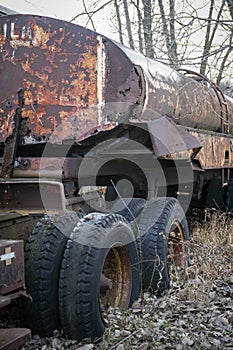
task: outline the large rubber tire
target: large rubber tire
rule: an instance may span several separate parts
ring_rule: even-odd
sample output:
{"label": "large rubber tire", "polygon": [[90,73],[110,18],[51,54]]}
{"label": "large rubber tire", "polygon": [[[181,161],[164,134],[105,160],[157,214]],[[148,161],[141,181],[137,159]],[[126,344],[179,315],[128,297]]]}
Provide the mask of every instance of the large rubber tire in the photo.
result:
{"label": "large rubber tire", "polygon": [[122,199],[119,199],[113,206],[111,210],[114,213],[116,213],[123,216],[129,222],[131,222],[135,220],[138,216],[144,207],[146,203],[146,200],[141,198],[136,198],[128,199],[130,198],[126,198]]}
{"label": "large rubber tire", "polygon": [[148,202],[141,214],[140,220],[138,224],[139,230],[141,236],[138,240],[139,249],[140,253],[139,253],[142,263],[142,286],[143,290],[152,292],[159,296],[170,287],[170,275],[175,268],[186,268],[189,264],[189,231],[187,221],[184,213],[178,201],[174,198],[157,198]]}
{"label": "large rubber tire", "polygon": [[[127,308],[131,306],[133,302],[138,299],[140,286],[139,271],[139,261],[137,247],[132,229],[123,217],[115,214],[106,214],[92,220],[80,222],[74,230],[68,243],[65,251],[61,269],[59,294],[61,323],[66,336],[80,340],[84,338],[91,338],[93,341],[102,337],[106,326],[106,321],[103,316],[103,309],[109,305],[114,307]],[[103,272],[105,277],[111,279],[112,289],[102,291],[100,280]]]}
{"label": "large rubber tire", "polygon": [[111,210],[114,205],[122,198],[132,198],[135,196],[136,198],[136,193],[135,188],[132,189],[129,183],[124,183],[124,179],[121,179],[122,182],[115,184],[117,185],[117,189],[116,189],[112,186],[107,186],[106,188],[105,195],[105,199],[107,207]]}
{"label": "large rubber tire", "polygon": [[112,186],[107,186],[106,188],[105,195],[105,199],[106,201],[112,203],[110,202],[114,202],[118,197],[118,193],[117,195],[115,188]]}
{"label": "large rubber tire", "polygon": [[232,215],[233,209],[233,181],[230,181],[227,187],[226,200],[226,211]]}
{"label": "large rubber tire", "polygon": [[225,211],[225,203],[226,187],[222,187],[222,180],[220,176],[218,177],[214,177],[210,180],[209,185],[207,191],[206,204],[206,208],[210,209],[214,209],[220,211]]}
{"label": "large rubber tire", "polygon": [[54,330],[60,328],[59,314],[58,309],[58,286],[61,263],[65,247],[69,236],[75,226],[82,216],[80,213],[70,212],[61,217],[53,217],[45,216],[38,222],[31,235],[26,242],[25,247],[25,271],[26,287],[27,293],[31,296],[32,300],[24,299],[23,306],[23,313],[25,326],[29,327],[33,332],[42,336],[48,336],[52,335]]}

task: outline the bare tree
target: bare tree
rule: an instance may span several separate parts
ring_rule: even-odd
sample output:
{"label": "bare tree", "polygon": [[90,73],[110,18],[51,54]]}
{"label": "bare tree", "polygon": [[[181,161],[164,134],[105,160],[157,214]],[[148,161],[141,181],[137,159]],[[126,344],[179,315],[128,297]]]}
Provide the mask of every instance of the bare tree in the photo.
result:
{"label": "bare tree", "polygon": [[233,72],[232,46],[233,34],[233,0],[211,0],[207,2],[203,0],[203,4],[198,7],[195,0],[158,0],[154,1],[150,0],[95,0],[94,3],[89,0],[83,0],[84,12],[74,17],[74,20],[82,16],[86,16],[86,23],[94,28],[94,17],[96,13],[103,10],[108,6],[112,6],[112,14],[111,23],[115,28],[121,43],[138,50],[150,58],[156,58],[162,60],[171,66],[177,69],[182,65],[192,69],[215,80],[218,84],[225,78],[226,72]]}

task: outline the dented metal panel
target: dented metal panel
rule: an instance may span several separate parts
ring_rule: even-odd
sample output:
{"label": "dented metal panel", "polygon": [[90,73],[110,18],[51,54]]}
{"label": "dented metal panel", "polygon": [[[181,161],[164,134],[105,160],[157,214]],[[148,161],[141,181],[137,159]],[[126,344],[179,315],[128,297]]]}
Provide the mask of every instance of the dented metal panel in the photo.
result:
{"label": "dented metal panel", "polygon": [[62,183],[58,181],[47,180],[29,179],[20,179],[0,180],[0,211],[21,211],[29,213],[44,213],[46,210],[52,212],[57,212],[64,213],[66,208],[66,203],[64,191],[64,187]]}
{"label": "dented metal panel", "polygon": [[[8,136],[12,134],[14,110],[17,106],[17,90],[21,87],[24,91],[24,107],[22,116],[28,124],[24,135],[30,137],[35,142],[46,140],[59,125],[67,121],[66,126],[70,137],[81,130],[93,127],[99,124],[98,116],[94,112],[89,118],[78,112],[87,106],[98,105],[97,69],[98,65],[98,57],[97,52],[99,43],[97,39],[97,34],[86,29],[58,20],[34,16],[18,15],[14,16],[5,16],[0,19],[0,46],[1,50],[0,61],[0,83],[1,87],[0,98],[0,141],[4,142]],[[76,123],[71,124],[74,118]]]}
{"label": "dented metal panel", "polygon": [[148,129],[150,133],[152,139],[155,156],[159,157],[191,150],[194,149],[199,151],[202,146],[198,138],[194,136],[187,131],[183,128],[176,125],[173,121],[166,117],[164,117],[157,120],[153,120],[148,122]]}
{"label": "dented metal panel", "polygon": [[51,142],[60,143],[65,139],[72,139],[78,141],[89,132],[95,128],[102,128],[111,121],[118,122],[119,114],[127,115],[130,110],[138,104],[142,95],[142,87],[140,74],[135,66],[125,54],[111,41],[89,30],[76,25],[54,19],[24,15],[4,17],[0,19],[0,45],[1,49],[0,62],[0,142],[5,142],[8,136],[12,134],[14,126],[13,122],[14,112],[17,107],[17,89],[21,88],[24,92],[24,108],[22,112],[23,124],[21,130],[21,135],[25,143],[42,142],[47,141],[49,137]]}
{"label": "dented metal panel", "polygon": [[[222,131],[222,123],[226,124],[232,133],[233,111],[233,102],[230,98],[225,99],[217,89],[215,89],[205,79],[201,82],[183,74],[158,61],[147,58],[141,54],[119,44],[115,43],[121,51],[125,53],[130,60],[135,65],[140,66],[143,72],[144,82],[146,89],[141,103],[143,108],[139,110],[137,118],[143,120],[150,120],[157,119],[165,115],[169,116],[173,121],[181,125],[197,128],[210,130],[219,132]],[[227,103],[227,109],[224,103]]]}
{"label": "dented metal panel", "polygon": [[201,151],[197,154],[196,158],[200,163],[203,169],[213,169],[228,168],[233,167],[233,135],[224,135],[220,133],[208,132],[209,131],[204,132],[203,130],[191,130],[192,135],[196,137],[200,140],[202,147]]}

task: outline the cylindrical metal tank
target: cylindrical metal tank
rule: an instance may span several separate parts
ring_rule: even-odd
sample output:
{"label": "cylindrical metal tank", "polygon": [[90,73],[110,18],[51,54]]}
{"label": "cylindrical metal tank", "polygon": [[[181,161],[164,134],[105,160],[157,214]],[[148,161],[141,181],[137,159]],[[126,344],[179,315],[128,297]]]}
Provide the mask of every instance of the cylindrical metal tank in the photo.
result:
{"label": "cylindrical metal tank", "polygon": [[21,128],[21,135],[27,143],[43,142],[49,140],[56,143],[61,143],[65,139],[71,139],[77,141],[89,136],[96,129],[112,128],[120,121],[128,122],[127,119],[148,120],[167,115],[174,119],[178,124],[215,131],[223,130],[223,124],[228,122],[232,133],[233,102],[229,99],[229,115],[227,115],[225,106],[221,96],[213,89],[172,69],[158,61],[149,59],[101,35],[77,25],[51,18],[28,15],[13,15],[0,17],[0,142],[5,142],[8,136],[12,134],[14,126],[15,110],[18,105],[17,89],[23,89],[24,93],[23,122]]}
{"label": "cylindrical metal tank", "polygon": [[117,43],[116,44],[127,56],[134,65],[142,69],[141,82],[141,86],[144,86],[143,97],[144,95],[142,113],[136,116],[137,119],[148,119],[159,118],[160,114],[170,116],[176,122],[181,125],[220,132],[224,130],[224,125],[228,125],[231,132],[233,131],[233,100],[223,95],[219,89],[213,84],[204,79],[200,81],[200,77],[197,73],[197,80],[183,74],[156,60],[149,59],[138,53]]}

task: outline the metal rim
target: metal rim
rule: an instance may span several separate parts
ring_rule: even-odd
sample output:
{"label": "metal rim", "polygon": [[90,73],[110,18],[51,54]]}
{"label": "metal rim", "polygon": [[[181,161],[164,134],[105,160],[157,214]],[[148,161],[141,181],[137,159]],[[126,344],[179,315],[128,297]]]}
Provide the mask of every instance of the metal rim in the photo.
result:
{"label": "metal rim", "polygon": [[130,299],[132,286],[132,269],[129,257],[127,250],[125,246],[113,246],[107,253],[103,266],[102,273],[100,277],[100,295],[99,299],[100,307],[105,323],[107,323],[106,319],[104,315],[107,310],[109,306],[114,307],[118,307],[122,309],[126,309],[128,307]]}
{"label": "metal rim", "polygon": [[186,245],[184,232],[181,223],[178,221],[174,221],[171,226],[170,233],[169,231],[168,246],[168,253],[167,258],[169,269],[171,271],[179,269],[184,269],[186,266],[186,249],[185,245]]}

